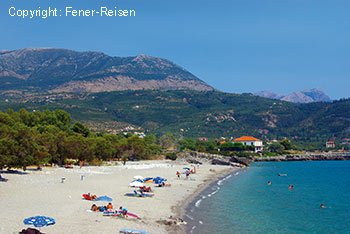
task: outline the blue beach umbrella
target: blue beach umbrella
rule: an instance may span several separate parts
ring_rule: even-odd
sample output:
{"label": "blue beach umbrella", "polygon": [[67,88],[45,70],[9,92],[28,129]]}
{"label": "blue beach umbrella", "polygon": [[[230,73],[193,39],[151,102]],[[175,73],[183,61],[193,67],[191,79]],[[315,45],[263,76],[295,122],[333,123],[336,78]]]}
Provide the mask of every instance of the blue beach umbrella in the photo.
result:
{"label": "blue beach umbrella", "polygon": [[182,168],[185,170],[190,170],[190,168],[186,167]]}
{"label": "blue beach umbrella", "polygon": [[100,201],[111,202],[112,200],[113,199],[107,196],[101,196],[96,199],[94,200],[96,201]]}
{"label": "blue beach umbrella", "polygon": [[160,184],[165,181],[167,181],[167,179],[159,177],[157,177],[153,179],[154,183],[159,184]]}
{"label": "blue beach umbrella", "polygon": [[31,217],[23,220],[24,224],[29,225],[34,225],[34,227],[42,227],[46,226],[53,225],[56,223],[55,219],[49,217],[43,216],[33,216],[35,217]]}

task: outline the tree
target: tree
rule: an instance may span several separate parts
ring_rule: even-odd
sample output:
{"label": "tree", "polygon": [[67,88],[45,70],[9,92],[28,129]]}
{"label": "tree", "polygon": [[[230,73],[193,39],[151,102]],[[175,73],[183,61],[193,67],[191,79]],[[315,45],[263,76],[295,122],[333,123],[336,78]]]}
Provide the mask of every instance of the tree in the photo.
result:
{"label": "tree", "polygon": [[279,153],[283,152],[284,148],[280,143],[276,142],[273,143],[269,146],[268,147],[269,151],[272,152]]}
{"label": "tree", "polygon": [[106,160],[112,156],[115,151],[110,141],[107,141],[105,138],[101,137],[97,137],[94,139],[95,143],[95,147],[94,152],[96,157],[103,160]]}
{"label": "tree", "polygon": [[284,140],[279,143],[284,147],[285,150],[290,150],[294,147],[293,146],[289,140],[287,139]]}
{"label": "tree", "polygon": [[33,153],[33,163],[39,168],[37,169],[41,169],[41,165],[45,164],[49,162],[51,158],[51,156],[48,151],[44,146],[40,146],[38,145]]}
{"label": "tree", "polygon": [[72,130],[77,133],[81,134],[85,137],[89,136],[90,132],[90,131],[86,126],[81,123],[81,122],[78,121],[74,123],[72,127]]}
{"label": "tree", "polygon": [[16,155],[16,141],[12,139],[7,138],[3,138],[1,139],[0,140],[0,169],[4,168],[6,166],[10,167],[14,165],[16,165],[17,156]]}
{"label": "tree", "polygon": [[219,146],[220,150],[223,151],[243,151],[245,148],[243,144],[239,142],[234,142],[236,143],[231,142],[227,142]]}
{"label": "tree", "polygon": [[167,133],[163,135],[159,138],[159,144],[162,149],[170,149],[174,147],[175,143],[175,138],[173,134],[168,132],[169,133]]}
{"label": "tree", "polygon": [[55,112],[54,112],[56,116],[57,122],[58,127],[62,130],[67,130],[69,127],[72,121],[71,115],[66,112],[62,110],[55,110]]}
{"label": "tree", "polygon": [[193,139],[187,138],[185,139],[183,139],[178,142],[181,151],[184,150],[194,150],[192,151],[196,150],[196,143]]}

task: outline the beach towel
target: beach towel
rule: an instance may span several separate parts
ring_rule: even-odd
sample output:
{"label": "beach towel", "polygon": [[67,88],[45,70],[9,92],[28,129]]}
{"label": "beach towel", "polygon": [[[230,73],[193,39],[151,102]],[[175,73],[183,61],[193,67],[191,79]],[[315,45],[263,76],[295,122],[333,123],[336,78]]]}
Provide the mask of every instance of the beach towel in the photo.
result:
{"label": "beach towel", "polygon": [[113,199],[107,196],[101,196],[97,198],[96,201],[102,201],[111,202],[112,200]]}

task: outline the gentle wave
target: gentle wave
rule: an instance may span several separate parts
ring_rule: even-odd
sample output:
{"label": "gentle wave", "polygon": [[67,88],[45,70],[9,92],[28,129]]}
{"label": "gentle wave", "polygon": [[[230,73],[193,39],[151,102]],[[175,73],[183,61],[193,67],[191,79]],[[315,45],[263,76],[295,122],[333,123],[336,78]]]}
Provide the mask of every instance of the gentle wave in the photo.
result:
{"label": "gentle wave", "polygon": [[195,204],[196,207],[200,207],[199,206],[202,201],[202,199],[199,199]]}

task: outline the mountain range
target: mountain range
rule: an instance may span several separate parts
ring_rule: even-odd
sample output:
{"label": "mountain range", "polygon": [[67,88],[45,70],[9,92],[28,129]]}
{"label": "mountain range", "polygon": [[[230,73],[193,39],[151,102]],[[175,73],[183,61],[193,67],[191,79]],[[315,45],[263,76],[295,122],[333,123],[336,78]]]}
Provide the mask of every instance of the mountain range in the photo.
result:
{"label": "mountain range", "polygon": [[93,92],[150,89],[166,90],[179,89],[188,89],[202,91],[210,91],[215,89],[202,81],[192,74],[181,67],[165,59],[144,55],[140,55],[133,57],[112,57],[100,52],[78,52],[65,49],[41,48],[28,48],[26,49],[0,52],[0,91],[13,92],[19,91],[59,93],[64,92]]}
{"label": "mountain range", "polygon": [[[182,90],[211,91],[216,90],[183,68],[165,59],[143,55],[143,54],[132,57],[112,57],[100,52],[79,52],[65,49],[47,48],[27,48],[18,50],[0,52],[0,93],[12,94],[22,92],[34,94],[43,92],[52,93],[93,93],[109,91],[138,90],[148,89],[155,90]],[[298,103],[323,102],[329,102],[332,100],[320,89],[313,89],[309,90],[298,91],[288,95],[282,95],[269,91],[264,91],[256,93],[253,95],[269,98]]]}
{"label": "mountain range", "polygon": [[322,102],[330,102],[332,101],[328,95],[321,89],[319,88],[314,88],[316,89],[311,89],[307,90],[299,91],[294,92],[288,95],[281,95],[268,90],[255,93],[254,94],[254,95],[268,98],[280,100],[297,103],[301,103]]}
{"label": "mountain range", "polygon": [[251,135],[265,140],[284,137],[288,137],[301,144],[317,142],[318,146],[323,146],[326,140],[335,137],[350,137],[350,99],[330,102],[330,98],[321,89],[304,90],[285,96],[268,91],[252,94],[232,94],[218,91],[178,65],[164,59],[142,55],[131,57],[113,57],[97,52],[77,52],[63,49],[32,48],[19,50],[0,52],[0,110],[5,111],[10,108],[16,110],[23,108],[33,111],[51,109],[62,109],[70,113],[75,121],[79,120],[85,123],[92,129],[98,131],[117,132],[126,127],[149,133],[159,134],[170,132],[185,137],[209,137],[214,138],[247,135]]}

